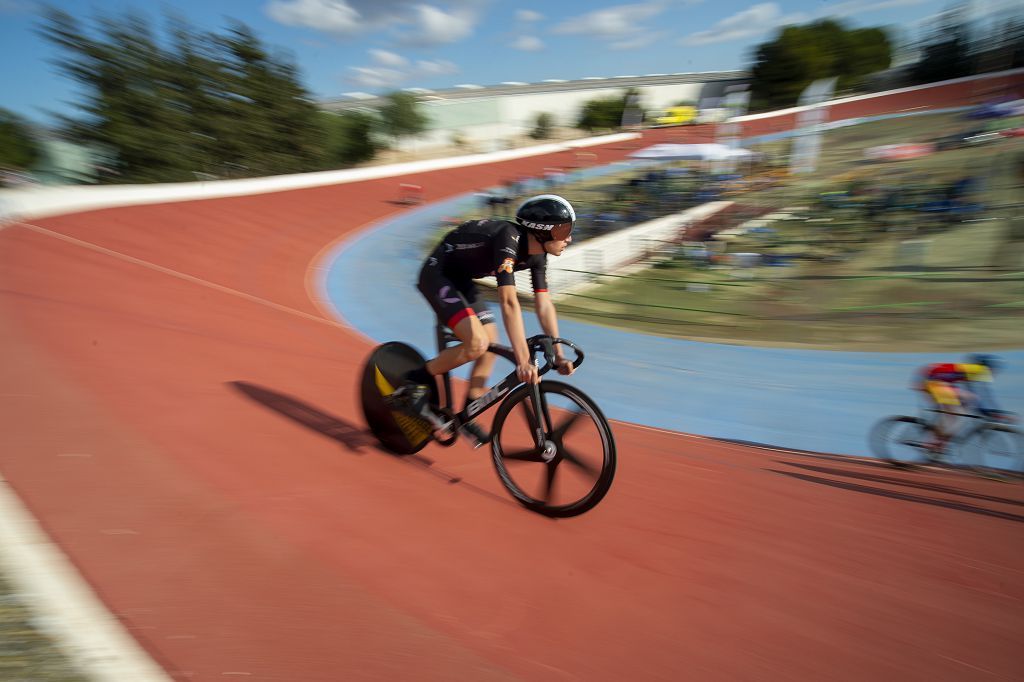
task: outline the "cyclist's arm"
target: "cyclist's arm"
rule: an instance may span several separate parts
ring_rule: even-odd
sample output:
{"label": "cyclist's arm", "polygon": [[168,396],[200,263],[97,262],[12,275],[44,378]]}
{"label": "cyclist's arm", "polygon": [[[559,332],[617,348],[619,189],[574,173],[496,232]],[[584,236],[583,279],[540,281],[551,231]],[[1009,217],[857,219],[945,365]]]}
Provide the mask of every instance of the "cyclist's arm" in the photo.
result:
{"label": "cyclist's arm", "polygon": [[983,414],[998,414],[1003,412],[996,403],[991,386],[991,382],[981,381],[975,381],[970,383],[972,392],[976,398],[975,408]]}
{"label": "cyclist's arm", "polygon": [[[538,319],[544,331],[548,336],[556,338],[560,337],[556,310],[550,294],[545,290],[535,292],[535,308]],[[565,358],[561,344],[554,346],[555,364],[559,373],[566,376],[570,375],[575,371],[574,362]]]}
{"label": "cyclist's arm", "polygon": [[[546,335],[556,338],[560,336],[559,331],[556,308],[548,291],[543,290],[535,291],[535,312],[542,329]],[[563,359],[563,352],[560,345],[555,347],[556,358]]]}
{"label": "cyclist's arm", "polygon": [[517,367],[529,363],[531,359],[526,340],[524,323],[515,285],[498,285],[498,294],[504,325],[515,356]]}

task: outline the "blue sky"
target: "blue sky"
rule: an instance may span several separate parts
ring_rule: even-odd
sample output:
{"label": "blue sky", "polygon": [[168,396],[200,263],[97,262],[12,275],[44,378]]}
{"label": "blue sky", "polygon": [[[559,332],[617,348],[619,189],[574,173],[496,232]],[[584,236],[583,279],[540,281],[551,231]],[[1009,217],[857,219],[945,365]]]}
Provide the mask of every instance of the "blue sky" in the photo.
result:
{"label": "blue sky", "polygon": [[[442,88],[468,83],[490,85],[502,82],[737,69],[747,66],[753,46],[771,38],[780,26],[830,16],[841,18],[853,26],[887,26],[912,35],[924,21],[950,4],[950,0],[655,0],[631,2],[592,0],[257,0],[53,0],[49,3],[88,23],[100,13],[116,15],[134,9],[162,27],[164,10],[186,17],[196,28],[220,32],[232,17],[249,24],[266,44],[292,52],[305,84],[315,97],[333,97],[352,92],[377,93],[407,87]],[[49,62],[59,54],[34,31],[38,23],[38,0],[0,0],[0,106],[39,122],[49,121],[48,112],[73,113],[74,85]],[[1021,0],[970,0],[978,16],[1013,5]]]}

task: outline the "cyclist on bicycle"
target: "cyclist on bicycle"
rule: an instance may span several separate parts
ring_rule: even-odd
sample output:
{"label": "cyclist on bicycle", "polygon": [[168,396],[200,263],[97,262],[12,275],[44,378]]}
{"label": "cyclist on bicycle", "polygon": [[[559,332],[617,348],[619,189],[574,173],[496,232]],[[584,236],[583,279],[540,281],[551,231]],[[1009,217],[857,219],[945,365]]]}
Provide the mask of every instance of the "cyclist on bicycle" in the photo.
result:
{"label": "cyclist on bicycle", "polygon": [[953,431],[952,427],[957,415],[964,410],[974,410],[986,417],[1008,421],[1012,420],[1012,414],[998,408],[991,390],[994,375],[1002,366],[1001,360],[995,356],[987,354],[971,354],[964,363],[936,363],[925,366],[919,373],[914,388],[925,393],[939,416],[935,424],[936,441],[928,446],[936,454],[943,450]]}
{"label": "cyclist on bicycle", "polygon": [[[418,288],[442,323],[461,341],[406,375],[406,382],[396,393],[414,413],[422,415],[428,408],[427,401],[437,376],[473,361],[467,400],[479,398],[484,392],[496,357],[486,350],[498,337],[494,316],[480,296],[474,279],[490,276],[496,277],[498,298],[505,329],[515,356],[517,377],[524,383],[537,383],[539,375],[527,345],[524,322],[516,290],[514,272],[529,269],[531,274],[536,315],[545,334],[554,337],[559,335],[556,311],[547,288],[546,261],[548,255],[559,256],[570,242],[576,216],[572,205],[559,195],[544,194],[527,199],[517,210],[514,222],[501,219],[483,219],[464,222],[446,236],[424,263],[419,276]],[[471,420],[462,427],[479,445],[487,441],[487,434]],[[560,348],[556,346],[556,367],[561,374],[568,375],[574,372],[573,363],[564,358]]]}

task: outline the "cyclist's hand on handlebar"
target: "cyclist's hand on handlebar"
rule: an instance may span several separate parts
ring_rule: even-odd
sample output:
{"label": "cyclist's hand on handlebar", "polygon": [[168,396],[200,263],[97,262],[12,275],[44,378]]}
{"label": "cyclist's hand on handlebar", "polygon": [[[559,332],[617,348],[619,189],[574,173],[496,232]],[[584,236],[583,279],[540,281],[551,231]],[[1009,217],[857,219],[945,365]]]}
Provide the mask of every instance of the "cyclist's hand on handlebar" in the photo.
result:
{"label": "cyclist's hand on handlebar", "polygon": [[520,364],[517,365],[517,378],[524,383],[531,384],[539,383],[540,379],[539,372],[537,366],[531,362]]}
{"label": "cyclist's hand on handlebar", "polygon": [[559,374],[567,376],[571,375],[575,370],[573,362],[561,357],[555,359],[555,365]]}

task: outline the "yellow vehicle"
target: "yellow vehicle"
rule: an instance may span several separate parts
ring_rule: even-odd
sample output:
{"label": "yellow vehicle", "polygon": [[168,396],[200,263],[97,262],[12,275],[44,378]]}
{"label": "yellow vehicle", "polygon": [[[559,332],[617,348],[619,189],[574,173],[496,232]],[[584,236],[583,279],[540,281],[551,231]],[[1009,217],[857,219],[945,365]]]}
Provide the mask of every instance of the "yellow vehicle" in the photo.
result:
{"label": "yellow vehicle", "polygon": [[667,109],[659,116],[655,117],[654,124],[658,126],[664,126],[683,125],[691,123],[695,121],[697,115],[697,111],[696,107],[690,106],[675,106]]}

